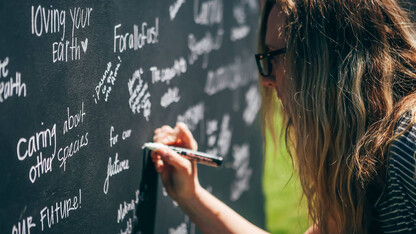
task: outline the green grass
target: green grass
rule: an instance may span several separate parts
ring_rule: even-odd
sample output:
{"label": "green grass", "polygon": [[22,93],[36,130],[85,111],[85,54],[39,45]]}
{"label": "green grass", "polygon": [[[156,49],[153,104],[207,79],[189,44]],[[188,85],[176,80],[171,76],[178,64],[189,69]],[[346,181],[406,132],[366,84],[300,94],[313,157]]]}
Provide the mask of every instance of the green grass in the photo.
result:
{"label": "green grass", "polygon": [[[296,173],[292,173],[293,169],[289,155],[284,147],[278,149],[278,154],[274,156],[270,146],[266,151],[266,156],[265,169],[263,181],[263,186],[266,199],[266,226],[268,231],[274,234],[293,233],[303,233],[308,227],[306,201],[301,199],[301,189],[298,177]],[[284,146],[283,142],[279,147]]]}

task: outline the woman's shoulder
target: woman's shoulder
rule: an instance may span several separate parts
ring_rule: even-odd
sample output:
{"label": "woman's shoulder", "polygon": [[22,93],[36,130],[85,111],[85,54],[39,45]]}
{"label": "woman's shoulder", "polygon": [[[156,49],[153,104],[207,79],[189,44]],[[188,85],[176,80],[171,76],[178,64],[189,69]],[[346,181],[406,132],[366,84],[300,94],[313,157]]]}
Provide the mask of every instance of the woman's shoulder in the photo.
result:
{"label": "woman's shoulder", "polygon": [[399,134],[399,136],[392,141],[390,147],[387,157],[388,159],[388,177],[397,176],[403,180],[413,184],[414,189],[416,189],[415,176],[415,167],[416,161],[415,157],[416,153],[416,124],[410,124],[411,120],[409,115],[405,115],[401,117],[396,126],[394,134]]}
{"label": "woman's shoulder", "polygon": [[410,117],[406,114],[398,122],[395,129],[395,134],[401,134],[392,141],[387,156],[388,160],[387,165],[387,176],[384,190],[382,195],[377,203],[375,208],[379,225],[383,232],[400,233],[416,233],[416,184],[415,167],[416,161],[415,157],[416,151],[416,124],[410,124]]}

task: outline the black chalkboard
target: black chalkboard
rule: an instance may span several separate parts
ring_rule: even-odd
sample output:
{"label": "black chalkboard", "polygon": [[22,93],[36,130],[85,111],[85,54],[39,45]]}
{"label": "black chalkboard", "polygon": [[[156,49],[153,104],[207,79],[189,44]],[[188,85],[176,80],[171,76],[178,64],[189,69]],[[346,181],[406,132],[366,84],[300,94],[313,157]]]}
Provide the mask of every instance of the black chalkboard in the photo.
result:
{"label": "black chalkboard", "polygon": [[134,232],[177,233],[194,233],[198,231],[189,219],[166,194],[141,145],[152,140],[154,129],[166,124],[173,126],[177,121],[186,122],[199,144],[199,150],[223,155],[225,160],[220,169],[199,165],[200,181],[202,185],[249,220],[260,227],[264,227],[264,200],[262,190],[262,140],[257,116],[260,102],[254,58],[258,12],[258,0],[243,0],[95,1],[57,1],[41,0],[25,1],[0,1],[0,233],[130,233]]}

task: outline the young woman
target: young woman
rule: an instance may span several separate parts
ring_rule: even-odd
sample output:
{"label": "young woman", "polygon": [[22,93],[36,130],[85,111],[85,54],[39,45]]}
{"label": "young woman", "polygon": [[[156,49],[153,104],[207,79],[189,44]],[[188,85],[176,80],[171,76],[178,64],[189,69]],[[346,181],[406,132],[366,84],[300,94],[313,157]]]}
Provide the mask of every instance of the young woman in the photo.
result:
{"label": "young woman", "polygon": [[[294,160],[294,166],[299,175],[304,195],[308,202],[309,216],[314,225],[308,229],[307,233],[416,233],[416,187],[415,164],[416,138],[416,34],[407,14],[395,0],[280,0],[265,2],[260,20],[259,49],[262,54],[256,55],[262,86],[262,116],[264,128],[273,133],[278,132],[275,119],[278,110],[285,119],[283,128],[287,146]],[[168,150],[159,150],[151,156],[169,194],[191,218],[201,231],[213,233],[259,233],[263,232],[210,194],[199,185],[195,163],[187,160]],[[178,145],[197,150],[197,143],[184,124],[179,123],[173,128],[165,126],[155,130],[154,141],[172,145]]]}

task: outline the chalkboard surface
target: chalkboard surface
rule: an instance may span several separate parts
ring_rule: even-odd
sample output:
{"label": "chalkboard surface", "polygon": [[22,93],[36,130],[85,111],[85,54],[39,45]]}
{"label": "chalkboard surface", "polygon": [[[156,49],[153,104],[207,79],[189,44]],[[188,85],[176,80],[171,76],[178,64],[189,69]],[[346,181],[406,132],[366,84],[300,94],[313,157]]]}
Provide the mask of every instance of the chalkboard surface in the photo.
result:
{"label": "chalkboard surface", "polygon": [[193,223],[167,195],[141,147],[143,143],[151,141],[154,129],[166,124],[173,126],[178,121],[186,122],[199,144],[199,150],[221,155],[226,159],[220,169],[199,165],[200,182],[207,189],[256,225],[264,227],[264,202],[261,184],[263,163],[261,134],[257,116],[260,102],[254,58],[258,9],[257,0],[86,1],[50,1],[44,0],[22,1],[0,1],[0,233],[130,233],[134,232],[177,233],[194,233],[198,231]]}

